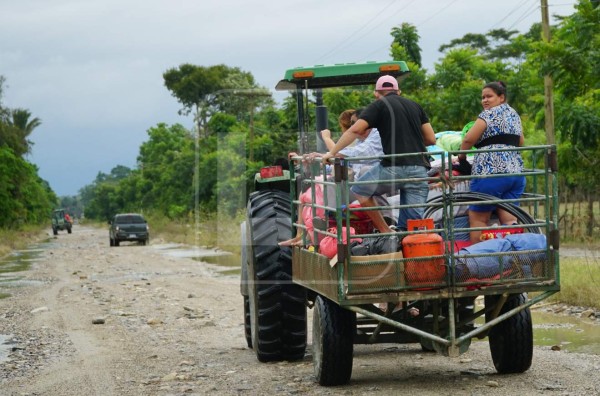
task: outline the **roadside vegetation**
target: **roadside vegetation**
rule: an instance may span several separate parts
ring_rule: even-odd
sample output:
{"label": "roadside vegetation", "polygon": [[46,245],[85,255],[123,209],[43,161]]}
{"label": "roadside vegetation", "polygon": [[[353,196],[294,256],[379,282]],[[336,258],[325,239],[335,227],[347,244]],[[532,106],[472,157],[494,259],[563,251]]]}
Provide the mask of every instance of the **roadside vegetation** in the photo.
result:
{"label": "roadside vegetation", "polygon": [[240,244],[241,236],[240,225],[244,220],[244,215],[240,214],[232,216],[226,214],[220,215],[212,213],[208,213],[200,216],[199,223],[195,224],[193,218],[188,221],[173,221],[166,217],[157,215],[151,215],[148,217],[150,226],[151,240],[153,244],[157,241],[172,243],[178,243],[186,245],[220,249],[238,255],[242,252]]}
{"label": "roadside vegetation", "polygon": [[23,227],[17,231],[14,230],[0,229],[0,259],[14,250],[24,249],[33,242],[37,241],[41,241],[49,237],[49,235],[46,230],[50,228],[49,223],[44,227],[37,225],[29,225]]}
{"label": "roadside vegetation", "polygon": [[561,258],[560,263],[560,270],[561,292],[551,297],[549,301],[556,302],[560,302],[575,306],[592,307],[600,309],[600,258],[590,253],[588,257],[576,258]]}

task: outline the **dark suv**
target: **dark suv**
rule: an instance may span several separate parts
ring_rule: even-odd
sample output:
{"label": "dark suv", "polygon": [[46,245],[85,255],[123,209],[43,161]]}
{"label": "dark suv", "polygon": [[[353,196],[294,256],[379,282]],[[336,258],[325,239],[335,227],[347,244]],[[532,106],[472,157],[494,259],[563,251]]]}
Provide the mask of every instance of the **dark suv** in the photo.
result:
{"label": "dark suv", "polygon": [[131,213],[127,213],[125,214],[118,214],[109,222],[110,226],[109,232],[110,246],[119,246],[121,241],[136,241],[146,246],[149,242],[149,227],[145,218],[141,214]]}

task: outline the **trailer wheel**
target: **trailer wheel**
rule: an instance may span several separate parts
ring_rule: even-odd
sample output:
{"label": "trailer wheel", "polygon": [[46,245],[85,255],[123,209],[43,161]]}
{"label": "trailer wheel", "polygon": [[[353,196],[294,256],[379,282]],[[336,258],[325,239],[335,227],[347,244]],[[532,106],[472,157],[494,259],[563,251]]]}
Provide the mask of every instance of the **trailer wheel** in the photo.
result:
{"label": "trailer wheel", "polygon": [[291,204],[289,194],[281,191],[265,190],[251,194],[248,205],[247,232],[251,254],[249,255],[248,276],[250,283],[248,287],[251,336],[251,343],[260,362],[303,359],[305,353],[307,336],[306,331],[305,289],[291,282],[291,252],[289,248],[281,248],[278,242],[291,238]]}
{"label": "trailer wheel", "polygon": [[313,328],[313,362],[316,379],[321,386],[334,386],[347,384],[350,380],[353,363],[353,338],[356,331],[356,315],[351,311],[345,309],[323,297],[317,296],[314,307]]}
{"label": "trailer wheel", "polygon": [[[500,374],[517,373],[522,373],[528,370],[531,366],[533,354],[533,335],[531,313],[528,307],[517,314],[499,323],[490,329],[488,338],[493,362],[496,369]],[[510,296],[501,309],[500,315],[526,302],[528,296],[524,293]],[[494,304],[497,299],[495,296],[485,296],[485,305]]]}
{"label": "trailer wheel", "polygon": [[53,235],[58,235],[58,231],[56,227],[53,227],[52,230],[53,231]]}

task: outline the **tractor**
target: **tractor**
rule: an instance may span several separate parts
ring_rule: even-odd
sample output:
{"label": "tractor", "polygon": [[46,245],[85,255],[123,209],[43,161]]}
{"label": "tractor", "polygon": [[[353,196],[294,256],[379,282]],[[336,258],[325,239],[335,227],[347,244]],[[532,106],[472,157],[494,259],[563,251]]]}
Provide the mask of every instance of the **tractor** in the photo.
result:
{"label": "tractor", "polygon": [[[330,160],[330,167],[322,165],[319,157],[307,165],[303,160],[304,153],[326,151],[318,131],[327,128],[327,108],[323,101],[322,90],[335,87],[369,89],[381,75],[391,75],[401,80],[410,75],[406,62],[390,61],[315,66],[289,69],[275,89],[294,92],[297,102],[299,132],[297,156],[291,158],[289,171],[270,166],[255,176],[255,191],[248,196],[246,221],[242,223],[241,288],[244,308],[245,340],[260,362],[295,361],[304,359],[307,346],[307,311],[312,310],[312,357],[316,382],[324,386],[345,385],[352,377],[354,344],[396,343],[415,344],[424,350],[455,357],[467,351],[472,339],[488,338],[493,364],[499,374],[522,373],[530,368],[533,355],[533,331],[530,307],[560,291],[557,201],[558,196],[556,147],[551,145],[517,147],[506,150],[520,150],[526,162],[527,191],[517,200],[504,200],[467,190],[472,176],[452,173],[452,158],[468,151],[414,153],[438,158],[438,172],[428,177],[430,197],[424,206],[425,218],[414,220],[412,229],[393,231],[401,242],[396,253],[356,255],[352,237],[368,240],[379,236],[357,215],[367,210],[348,202],[349,187],[361,181],[348,178],[348,164],[361,158]],[[518,225],[506,226],[495,223],[480,229],[487,240],[471,245],[463,236],[474,229],[461,221],[461,210],[482,203],[493,204],[518,218]],[[323,213],[325,226],[309,230],[297,217],[301,192],[314,190],[318,185],[328,192],[323,202],[307,203],[314,213]],[[311,92],[316,101],[316,130],[309,131],[308,97]],[[318,241],[328,237],[336,239],[337,251],[333,257],[324,254]],[[277,244],[294,236],[298,228],[303,232],[305,244],[283,248]],[[390,208],[399,212],[405,205],[394,201]],[[327,174],[327,168],[334,168],[333,177]]]}
{"label": "tractor", "polygon": [[51,220],[52,226],[53,235],[58,235],[58,231],[62,231],[66,230],[70,235],[72,232],[72,223],[67,215],[65,209],[57,209],[53,211]]}

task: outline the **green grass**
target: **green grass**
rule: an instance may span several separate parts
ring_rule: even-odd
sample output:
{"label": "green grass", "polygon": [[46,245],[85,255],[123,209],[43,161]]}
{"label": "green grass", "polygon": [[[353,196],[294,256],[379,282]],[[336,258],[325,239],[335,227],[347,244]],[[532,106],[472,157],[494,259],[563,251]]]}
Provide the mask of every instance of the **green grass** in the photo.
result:
{"label": "green grass", "polygon": [[193,219],[188,219],[189,221],[174,221],[162,216],[149,216],[148,221],[150,228],[151,239],[161,239],[167,242],[179,243],[196,246],[221,249],[236,254],[240,254],[241,250],[241,236],[240,225],[245,218],[242,214],[235,216],[229,216],[218,214],[202,214],[197,225]]}
{"label": "green grass", "polygon": [[48,237],[47,231],[50,227],[49,223],[48,225],[44,225],[26,226],[19,230],[14,230],[0,229],[0,257],[4,257],[12,251],[15,250],[20,250],[35,242],[42,240]]}
{"label": "green grass", "polygon": [[577,306],[600,308],[600,260],[592,257],[574,258],[563,258],[560,259],[560,273],[561,291],[550,298],[549,301],[562,303]]}

